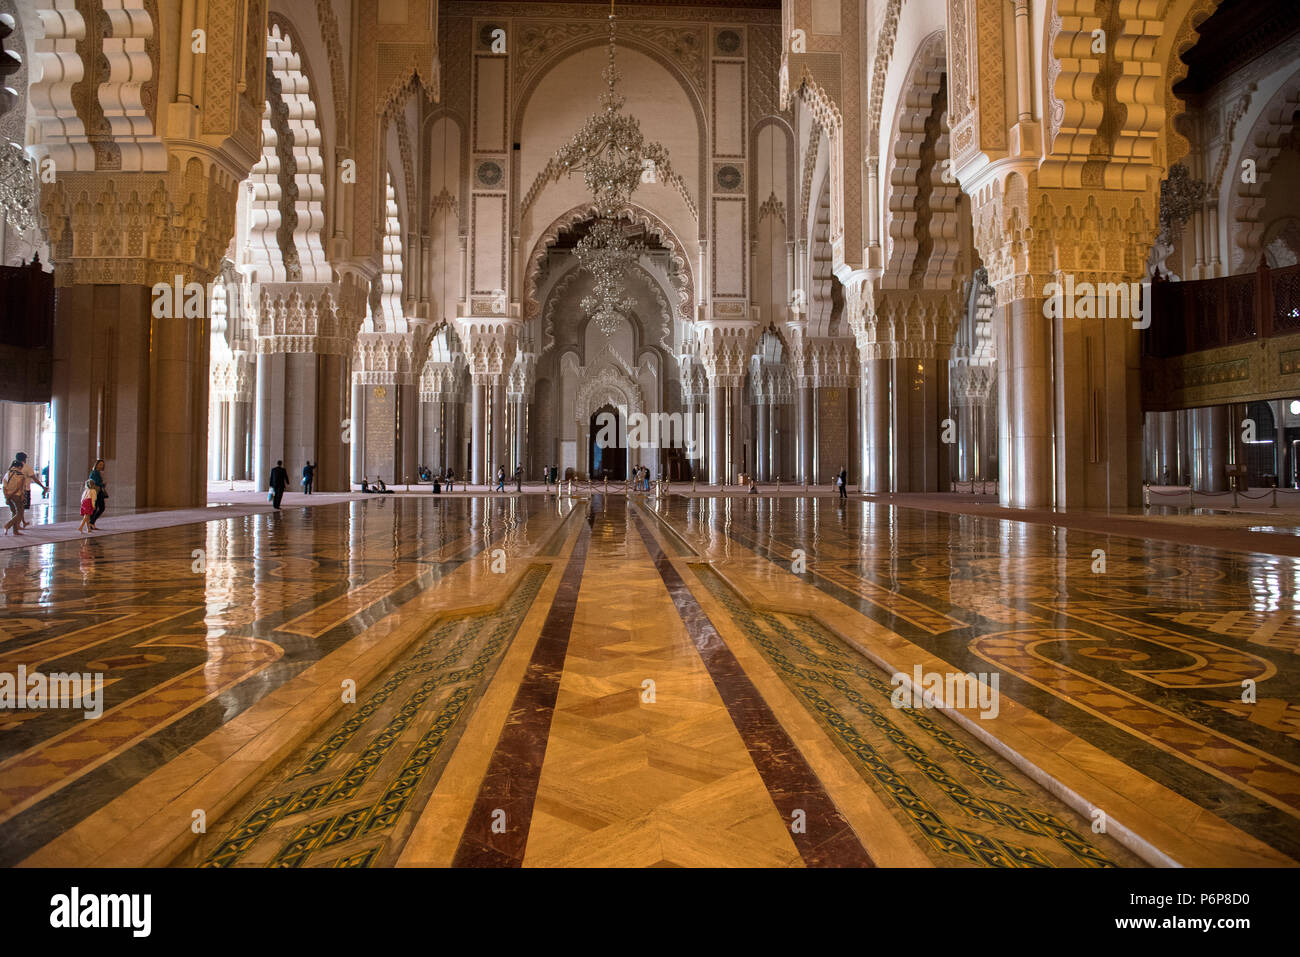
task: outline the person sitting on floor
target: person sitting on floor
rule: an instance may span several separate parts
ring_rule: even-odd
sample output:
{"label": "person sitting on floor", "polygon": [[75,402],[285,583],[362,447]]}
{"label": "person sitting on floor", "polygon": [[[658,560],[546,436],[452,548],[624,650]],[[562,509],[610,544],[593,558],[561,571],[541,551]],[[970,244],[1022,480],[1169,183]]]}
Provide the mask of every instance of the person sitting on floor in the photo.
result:
{"label": "person sitting on floor", "polygon": [[392,490],[388,488],[381,477],[378,477],[375,491],[379,494],[393,494]]}
{"label": "person sitting on floor", "polygon": [[369,485],[367,477],[363,476],[361,484],[361,491],[364,493],[372,493],[376,491],[374,487]]}

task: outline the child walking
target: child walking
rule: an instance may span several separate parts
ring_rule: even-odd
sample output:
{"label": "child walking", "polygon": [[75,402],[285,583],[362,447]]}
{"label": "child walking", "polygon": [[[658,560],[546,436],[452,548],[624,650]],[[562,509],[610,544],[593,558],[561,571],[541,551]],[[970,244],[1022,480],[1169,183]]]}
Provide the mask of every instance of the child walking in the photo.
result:
{"label": "child walking", "polygon": [[80,505],[81,522],[78,530],[84,532],[88,530],[88,523],[94,511],[98,495],[98,488],[92,480],[88,480],[85,484]]}

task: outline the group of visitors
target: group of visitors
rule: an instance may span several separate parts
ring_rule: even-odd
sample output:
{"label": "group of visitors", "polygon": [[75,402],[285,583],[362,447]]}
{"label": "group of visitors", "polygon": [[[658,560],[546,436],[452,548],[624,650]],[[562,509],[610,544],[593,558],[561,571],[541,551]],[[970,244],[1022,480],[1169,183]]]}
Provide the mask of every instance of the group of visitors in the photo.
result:
{"label": "group of visitors", "polygon": [[3,485],[3,493],[12,518],[3,526],[5,536],[11,531],[16,535],[20,535],[22,528],[30,524],[25,517],[26,510],[30,505],[30,488],[32,484],[40,485],[44,491],[48,486],[38,478],[35,471],[29,463],[26,452],[18,452],[7,471]]}
{"label": "group of visitors", "polygon": [[648,466],[637,466],[633,469],[632,480],[632,486],[633,490],[643,490],[648,491],[650,487],[650,471]]}
{"label": "group of visitors", "polygon": [[[12,516],[4,527],[4,534],[22,535],[22,529],[31,526],[26,517],[26,510],[31,507],[31,485],[38,485],[42,490],[42,498],[47,498],[49,493],[48,465],[42,468],[39,479],[35,470],[29,463],[27,453],[18,451],[6,472],[3,482],[3,496]],[[82,489],[79,532],[96,531],[96,524],[105,510],[108,497],[104,477],[105,462],[101,459],[95,462]]]}
{"label": "group of visitors", "polygon": [[[506,471],[503,465],[499,465],[496,474],[496,491],[505,492]],[[517,465],[513,474],[517,492],[522,492],[522,481],[523,471],[522,466]]]}
{"label": "group of visitors", "polygon": [[368,477],[364,476],[361,483],[361,492],[371,494],[394,494],[392,489],[389,488],[381,477],[377,477],[376,483],[372,485],[368,481]]}

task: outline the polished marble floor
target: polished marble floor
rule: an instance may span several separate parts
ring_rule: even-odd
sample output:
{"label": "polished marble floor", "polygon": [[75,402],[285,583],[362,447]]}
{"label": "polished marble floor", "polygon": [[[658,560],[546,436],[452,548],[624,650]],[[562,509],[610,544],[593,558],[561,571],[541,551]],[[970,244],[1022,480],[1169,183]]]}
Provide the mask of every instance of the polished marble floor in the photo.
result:
{"label": "polished marble floor", "polygon": [[[1300,859],[1300,634],[1297,560],[968,515],[829,498],[637,497],[402,497],[336,503],[9,551],[0,556],[0,672],[101,672],[106,678],[104,716],[91,721],[75,710],[0,710],[0,864],[111,866],[848,866],[1095,867],[1163,865],[1294,866]],[[945,699],[936,707],[896,707],[894,675],[997,675],[998,708]]]}

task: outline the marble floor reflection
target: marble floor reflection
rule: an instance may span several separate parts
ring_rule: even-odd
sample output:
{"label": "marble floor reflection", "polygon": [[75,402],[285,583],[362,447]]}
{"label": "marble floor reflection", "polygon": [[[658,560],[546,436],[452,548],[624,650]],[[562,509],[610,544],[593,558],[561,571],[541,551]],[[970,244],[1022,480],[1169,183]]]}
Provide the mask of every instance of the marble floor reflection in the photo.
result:
{"label": "marble floor reflection", "polygon": [[[832,498],[634,498],[598,494],[578,498],[393,496],[11,551],[0,556],[0,672],[90,672],[104,675],[104,715],[49,708],[0,710],[0,864],[167,866],[849,866],[1096,867],[1168,864],[1293,866],[1300,858],[1300,618],[1295,560]],[[997,675],[997,708],[971,701],[897,707],[895,674]]]}

